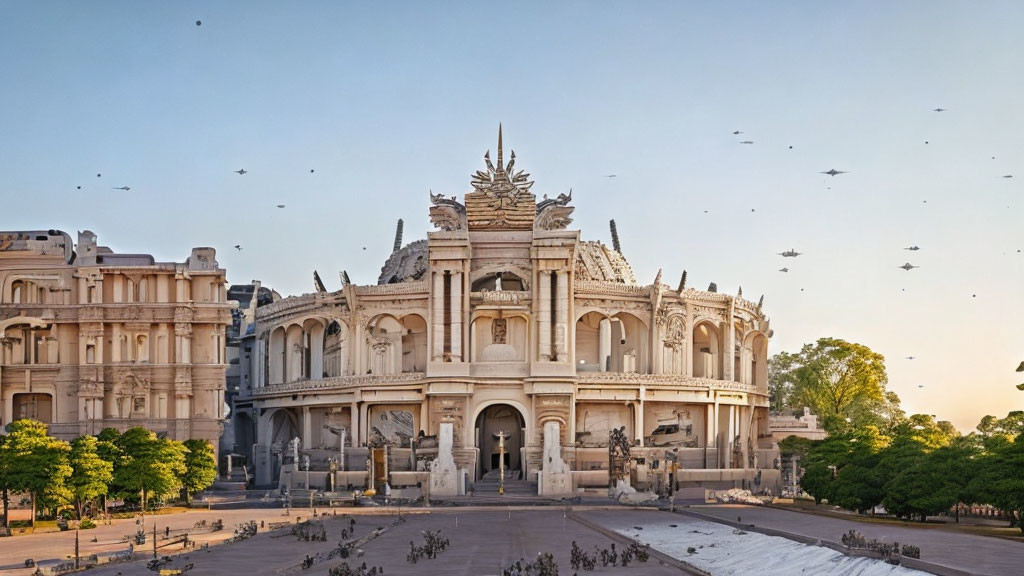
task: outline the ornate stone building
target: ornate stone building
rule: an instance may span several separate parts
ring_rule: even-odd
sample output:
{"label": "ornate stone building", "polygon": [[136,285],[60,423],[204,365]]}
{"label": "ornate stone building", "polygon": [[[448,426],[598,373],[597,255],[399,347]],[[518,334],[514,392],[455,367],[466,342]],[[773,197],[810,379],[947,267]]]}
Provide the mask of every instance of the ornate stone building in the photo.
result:
{"label": "ornate stone building", "polygon": [[33,418],[49,424],[51,434],[66,439],[99,432],[107,426],[122,429],[139,425],[176,439],[203,438],[217,446],[224,416],[225,328],[232,321],[225,295],[225,271],[217,267],[213,248],[194,248],[185,263],[157,263],[150,255],[113,253],[109,248],[98,246],[93,232],[79,232],[77,248],[68,233],[51,230],[0,232],[0,426],[21,418]]}
{"label": "ornate stone building", "polygon": [[[486,169],[475,173],[464,199],[431,194],[430,218],[437,230],[402,248],[400,233],[375,285],[355,285],[343,274],[343,289],[286,298],[256,309],[255,343],[251,359],[253,389],[241,392],[246,412],[236,416],[256,443],[250,448],[258,484],[273,483],[309,458],[312,471],[327,470],[328,459],[341,458],[338,482],[363,486],[368,476],[396,487],[423,482],[421,459],[445,422],[453,425],[455,462],[472,483],[500,466],[499,434],[504,433],[505,465],[532,483],[546,464],[544,433],[555,434],[573,488],[609,485],[609,432],[622,428],[631,441],[637,483],[647,474],[663,473],[667,451],[678,456],[682,484],[719,487],[767,485],[776,455],[768,430],[767,347],[771,332],[760,305],[740,297],[685,287],[685,276],[676,288],[663,284],[660,272],[652,284],[640,285],[619,247],[581,239],[579,231],[568,229],[573,211],[571,194],[536,200],[528,174],[516,169],[514,151],[505,159],[499,130],[496,163],[484,155]],[[324,474],[313,474],[310,485],[321,484]],[[338,445],[343,429],[347,445]]]}

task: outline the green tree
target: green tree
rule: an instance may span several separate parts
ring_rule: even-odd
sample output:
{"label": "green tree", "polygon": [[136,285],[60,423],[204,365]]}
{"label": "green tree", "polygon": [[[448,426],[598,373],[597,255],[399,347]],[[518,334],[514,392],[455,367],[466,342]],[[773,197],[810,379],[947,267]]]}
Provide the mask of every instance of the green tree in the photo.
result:
{"label": "green tree", "polygon": [[118,439],[118,447],[122,454],[123,462],[121,466],[115,466],[114,471],[115,482],[126,492],[141,494],[142,510],[146,510],[149,495],[160,497],[172,494],[181,487],[181,478],[185,473],[185,449],[182,443],[158,437],[152,432],[140,427],[135,427],[124,432]]}
{"label": "green tree", "polygon": [[884,427],[900,414],[898,397],[886,390],[887,378],[883,356],[863,345],[832,338],[823,338],[812,344],[807,344],[796,354],[782,353],[774,357],[771,364],[773,368],[772,380],[776,396],[784,398],[785,408],[796,409],[807,406],[822,419],[826,427],[835,427],[848,419],[856,428],[868,424]]}
{"label": "green tree", "polygon": [[6,475],[9,479],[10,490],[28,492],[31,498],[31,525],[35,526],[36,509],[39,501],[47,502],[61,495],[64,490],[65,482],[72,472],[69,462],[70,444],[48,436],[46,425],[37,421],[24,419],[15,421],[8,426],[7,450],[8,454]]}
{"label": "green tree", "polygon": [[3,527],[9,527],[8,518],[9,496],[9,491],[12,490],[9,463],[11,455],[7,435],[0,435],[0,498],[2,498],[3,508]]}
{"label": "green tree", "polygon": [[106,494],[109,485],[113,480],[113,463],[102,459],[98,452],[99,441],[94,436],[81,436],[71,442],[70,462],[73,472],[68,482],[68,487],[74,502],[78,518],[82,518],[84,504]]}
{"label": "green tree", "polygon": [[770,407],[773,412],[780,413],[793,408],[790,401],[795,382],[794,377],[794,369],[798,356],[787,352],[781,352],[769,359],[769,376],[768,380]]}
{"label": "green tree", "polygon": [[96,452],[100,458],[112,464],[113,479],[108,485],[108,490],[104,497],[104,503],[108,497],[125,497],[131,495],[131,491],[122,486],[119,481],[124,475],[122,469],[126,461],[124,453],[120,446],[121,438],[121,433],[113,428],[105,428],[96,436],[97,440]]}
{"label": "green tree", "polygon": [[884,480],[875,472],[883,455],[888,448],[890,438],[884,435],[874,426],[866,426],[862,428],[853,430],[847,434],[849,449],[846,462],[837,466],[835,481],[832,486],[832,494],[830,502],[846,508],[861,512],[870,510],[881,502],[884,495],[883,486]]}
{"label": "green tree", "polygon": [[978,459],[975,474],[970,483],[969,488],[977,501],[988,503],[1011,513],[1011,526],[1017,524],[1024,534],[1024,524],[1017,519],[1024,519],[1024,476],[1021,472],[1024,468],[1024,431],[1012,440],[1002,439],[998,442],[987,444],[987,454]]}
{"label": "green tree", "polygon": [[[974,437],[957,437],[947,445],[936,448],[908,467],[898,472],[896,476],[886,484],[886,496],[883,502],[889,512],[906,517],[919,517],[923,522],[928,516],[944,512],[960,502],[971,502],[974,498],[969,486],[977,468],[975,460],[980,455],[980,444]],[[959,521],[958,508],[956,520]]]}
{"label": "green tree", "polygon": [[1024,411],[1012,411],[1004,418],[1000,419],[994,416],[988,415],[982,418],[977,427],[978,432],[985,438],[1000,437],[1007,439],[1012,439],[1024,431]]}
{"label": "green tree", "polygon": [[217,475],[217,464],[212,445],[206,440],[194,439],[184,441],[184,447],[189,451],[185,456],[185,465],[186,471],[182,481],[187,501],[191,501],[191,495],[212,485]]}

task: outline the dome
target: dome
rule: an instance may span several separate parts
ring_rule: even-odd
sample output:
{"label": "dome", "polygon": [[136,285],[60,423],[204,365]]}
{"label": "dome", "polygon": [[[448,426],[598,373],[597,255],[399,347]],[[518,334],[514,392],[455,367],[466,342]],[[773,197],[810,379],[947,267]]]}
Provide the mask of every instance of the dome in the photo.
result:
{"label": "dome", "polygon": [[632,268],[622,254],[596,241],[580,241],[577,247],[575,269],[576,280],[588,280],[614,282],[632,285],[636,284]]}
{"label": "dome", "polygon": [[378,281],[378,285],[415,281],[422,278],[427,268],[428,252],[428,240],[418,240],[392,253],[382,268]]}

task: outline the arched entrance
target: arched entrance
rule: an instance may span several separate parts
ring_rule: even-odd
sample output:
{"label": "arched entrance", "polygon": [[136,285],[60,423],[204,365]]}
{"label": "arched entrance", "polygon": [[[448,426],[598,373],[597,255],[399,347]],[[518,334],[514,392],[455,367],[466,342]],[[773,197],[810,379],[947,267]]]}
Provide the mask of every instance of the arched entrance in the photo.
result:
{"label": "arched entrance", "polygon": [[505,466],[507,471],[522,471],[522,465],[520,455],[520,450],[524,445],[524,429],[525,423],[522,414],[513,406],[506,404],[494,404],[481,411],[476,421],[477,446],[480,450],[480,472],[481,478],[492,471],[498,471],[501,459],[498,438],[495,436],[501,432],[505,434],[504,450]]}

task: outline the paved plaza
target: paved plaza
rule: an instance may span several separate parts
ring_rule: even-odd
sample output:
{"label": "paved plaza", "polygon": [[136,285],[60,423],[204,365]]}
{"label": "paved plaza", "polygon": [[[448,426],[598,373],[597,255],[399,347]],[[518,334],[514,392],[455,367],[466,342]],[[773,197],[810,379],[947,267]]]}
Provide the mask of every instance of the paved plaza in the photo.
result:
{"label": "paved plaza", "polygon": [[[324,575],[344,561],[336,558],[303,570],[300,565],[306,555],[325,554],[337,545],[342,529],[350,526],[346,512],[356,519],[355,538],[362,538],[381,528],[382,534],[361,543],[362,557],[347,560],[350,566],[383,566],[385,574],[420,575],[446,574],[472,576],[499,574],[501,568],[523,558],[530,560],[542,552],[553,553],[562,573],[571,574],[570,551],[573,540],[585,551],[609,547],[614,541],[620,550],[629,541],[615,531],[642,536],[642,526],[679,525],[683,540],[691,527],[702,524],[696,514],[765,527],[837,542],[844,532],[855,528],[868,537],[910,543],[921,547],[923,560],[975,573],[997,576],[1019,574],[1024,561],[1024,544],[995,538],[930,529],[865,523],[775,509],[740,506],[698,506],[675,514],[643,509],[579,507],[568,513],[562,508],[440,508],[403,510],[404,521],[399,523],[394,509],[337,509],[338,516],[321,516],[326,532],[326,542],[303,542],[286,531],[261,530],[257,536],[240,542],[210,546],[209,551],[193,550],[176,558],[168,568],[194,564],[193,575],[252,574],[293,574]],[[173,531],[193,527],[197,522],[223,519],[225,528],[221,533],[193,535],[198,542],[219,542],[231,536],[236,525],[244,521],[283,522],[310,517],[309,510],[295,510],[287,517],[280,508],[201,511],[146,517],[145,524],[151,538],[154,519],[161,536],[167,526]],[[21,564],[27,557],[49,564],[73,554],[74,532],[27,535],[0,539],[0,573],[20,576],[32,573]],[[128,548],[122,537],[135,533],[135,520],[122,520],[81,533],[82,556]],[[596,574],[662,575],[688,573],[683,564],[655,554],[646,564],[634,563],[627,567],[598,567]],[[441,530],[451,545],[435,559],[422,559],[414,565],[406,561],[411,543],[423,545],[422,530]],[[100,575],[150,575],[144,561],[100,567],[88,573]],[[152,557],[152,539],[135,551],[146,560]],[[754,547],[742,554],[771,556],[772,551]]]}
{"label": "paved plaza", "polygon": [[935,528],[869,523],[778,509],[746,506],[719,506],[690,507],[693,512],[735,522],[739,516],[742,522],[795,534],[839,542],[843,533],[853,529],[862,533],[866,538],[900,542],[917,546],[921,549],[921,559],[930,562],[976,574],[1018,576],[1024,572],[1024,543],[999,538],[976,535]]}
{"label": "paved plaza", "polygon": [[[541,552],[552,552],[563,571],[569,571],[571,545],[574,540],[588,552],[596,547],[607,548],[614,542],[621,550],[626,540],[587,527],[566,516],[563,509],[547,508],[506,509],[501,507],[483,510],[412,510],[411,514],[403,511],[404,522],[397,522],[397,515],[379,515],[370,509],[355,509],[355,538],[365,537],[377,528],[386,528],[384,533],[360,546],[364,553],[361,558],[348,560],[350,566],[383,566],[385,574],[420,575],[445,574],[475,576],[500,573],[500,568],[521,559],[532,560]],[[305,556],[328,552],[337,545],[343,528],[349,528],[348,519],[340,515],[322,517],[327,534],[326,542],[302,542],[285,531],[263,532],[247,540],[183,554],[168,566],[177,568],[193,562],[192,575],[255,574],[287,574],[324,575],[344,561],[336,558],[302,571],[300,564]],[[24,536],[0,540],[0,557],[5,559],[0,571],[14,575],[30,574],[31,570],[19,567],[23,558],[62,558],[73,551],[74,534],[65,532]],[[236,523],[249,519],[276,522],[289,520],[278,509],[194,512],[158,518],[158,533],[166,526],[185,528],[200,520],[222,518],[226,524],[221,539],[230,536]],[[410,541],[422,546],[424,530],[441,530],[452,544],[435,559],[421,559],[415,564],[407,563]],[[627,568],[601,568],[601,574],[661,575],[686,573],[678,567],[666,565],[654,557],[645,564],[634,562]],[[88,573],[99,575],[151,575],[144,561],[99,567]],[[120,525],[83,532],[82,542],[96,535],[102,542],[134,531],[134,521],[123,521]],[[151,557],[151,542],[138,548]],[[92,553],[94,548],[83,544],[83,554]],[[294,511],[291,517],[304,516],[301,511]]]}

